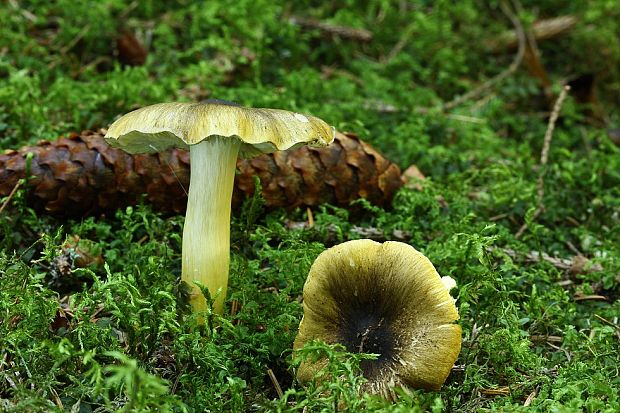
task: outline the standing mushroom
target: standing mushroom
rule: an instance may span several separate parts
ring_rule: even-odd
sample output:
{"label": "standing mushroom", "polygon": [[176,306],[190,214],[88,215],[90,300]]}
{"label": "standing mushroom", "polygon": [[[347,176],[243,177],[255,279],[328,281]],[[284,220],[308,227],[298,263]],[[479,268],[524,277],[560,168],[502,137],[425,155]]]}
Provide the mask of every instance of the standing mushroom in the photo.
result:
{"label": "standing mushroom", "polygon": [[111,125],[105,137],[109,144],[133,154],[159,152],[174,146],[190,150],[190,181],[182,249],[182,280],[194,287],[190,301],[195,311],[205,310],[206,301],[194,283],[196,281],[206,286],[214,300],[213,310],[221,315],[226,294],[229,266],[231,200],[237,157],[288,149],[303,144],[326,146],[334,140],[334,129],[318,118],[282,110],[246,108],[220,101],[201,103],[162,103],[138,109],[121,117]]}
{"label": "standing mushroom", "polygon": [[[417,388],[438,390],[446,379],[460,351],[461,343],[461,327],[454,322],[460,317],[448,289],[451,279],[441,278],[429,260],[414,248],[404,243],[387,241],[383,244],[364,239],[346,242],[321,253],[312,266],[302,292],[304,313],[293,348],[300,349],[307,342],[317,339],[330,344],[339,343],[352,353],[376,353],[378,358],[362,360],[360,366],[366,382],[361,390],[391,399],[395,398],[394,388]],[[315,362],[307,360],[300,365],[296,375],[301,383],[309,381],[326,365],[326,359]]]}

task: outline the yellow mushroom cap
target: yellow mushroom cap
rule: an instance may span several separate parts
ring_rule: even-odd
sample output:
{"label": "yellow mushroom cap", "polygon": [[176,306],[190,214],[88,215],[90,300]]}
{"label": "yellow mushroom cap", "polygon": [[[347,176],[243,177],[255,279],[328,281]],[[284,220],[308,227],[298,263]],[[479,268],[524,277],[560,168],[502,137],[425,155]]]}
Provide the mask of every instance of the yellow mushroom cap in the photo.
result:
{"label": "yellow mushroom cap", "polygon": [[[321,253],[312,266],[304,287],[303,298],[304,315],[294,345],[295,350],[301,348],[306,342],[318,339],[330,344],[340,343],[350,352],[379,354],[376,360],[362,360],[361,367],[364,376],[368,381],[361,390],[395,399],[394,388],[417,388],[438,390],[447,378],[460,351],[461,343],[461,327],[454,323],[459,317],[454,301],[431,262],[422,254],[407,244],[389,241],[382,244],[371,240],[355,240],[338,245]],[[297,376],[302,383],[311,380],[325,364],[325,359],[314,363],[306,360],[298,369]]]}
{"label": "yellow mushroom cap", "polygon": [[110,126],[105,137],[109,144],[131,153],[145,153],[162,151],[171,147],[186,148],[211,137],[235,137],[241,141],[240,156],[247,156],[287,149],[303,144],[314,146],[326,146],[334,140],[335,130],[319,118],[283,110],[249,108],[218,102],[204,103],[161,103],[135,110],[121,117]]}

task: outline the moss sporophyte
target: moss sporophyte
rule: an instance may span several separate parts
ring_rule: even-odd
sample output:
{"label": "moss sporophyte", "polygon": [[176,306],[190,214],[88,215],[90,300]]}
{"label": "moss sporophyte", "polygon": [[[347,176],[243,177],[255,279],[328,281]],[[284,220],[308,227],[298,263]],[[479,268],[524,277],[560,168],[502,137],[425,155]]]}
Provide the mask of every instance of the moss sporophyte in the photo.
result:
{"label": "moss sporophyte", "polygon": [[108,143],[132,153],[145,153],[162,151],[173,146],[190,150],[190,181],[187,210],[183,234],[182,259],[182,280],[194,287],[190,300],[195,311],[205,311],[206,301],[195,282],[204,285],[214,299],[213,311],[222,314],[227,287],[229,268],[231,199],[237,157],[288,149],[304,144],[316,146],[326,146],[334,140],[335,130],[319,118],[282,110],[246,108],[218,101],[202,103],[163,103],[142,108],[124,115],[112,124],[105,137]]}

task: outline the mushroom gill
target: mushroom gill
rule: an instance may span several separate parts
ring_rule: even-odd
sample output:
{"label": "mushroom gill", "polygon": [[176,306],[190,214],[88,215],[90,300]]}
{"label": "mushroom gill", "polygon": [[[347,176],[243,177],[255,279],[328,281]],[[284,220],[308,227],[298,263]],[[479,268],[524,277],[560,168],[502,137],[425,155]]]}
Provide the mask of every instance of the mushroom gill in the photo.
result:
{"label": "mushroom gill", "polygon": [[[371,240],[356,240],[343,243],[323,252],[314,263],[305,284],[303,294],[304,315],[293,347],[300,349],[306,342],[317,339],[330,344],[340,343],[351,353],[375,353],[378,358],[361,360],[360,368],[367,381],[361,390],[391,399],[396,398],[394,388],[438,390],[446,379],[460,351],[461,341],[461,328],[455,322],[459,317],[454,301],[441,278],[429,260],[411,246],[398,242],[377,243]],[[298,369],[297,376],[302,383],[312,380],[325,363],[324,359],[314,363],[306,360]]]}

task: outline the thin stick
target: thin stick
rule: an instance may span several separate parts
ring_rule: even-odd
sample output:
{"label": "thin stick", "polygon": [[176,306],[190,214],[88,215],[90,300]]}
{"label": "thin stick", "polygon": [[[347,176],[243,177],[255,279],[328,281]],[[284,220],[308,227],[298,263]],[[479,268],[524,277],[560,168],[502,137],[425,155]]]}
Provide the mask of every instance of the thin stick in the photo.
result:
{"label": "thin stick", "polygon": [[447,114],[446,117],[457,121],[472,123],[481,124],[486,124],[487,120],[485,119],[462,115],[454,114]]}
{"label": "thin stick", "polygon": [[1,373],[4,369],[4,366],[9,364],[7,363],[8,357],[8,353],[4,352],[6,353],[3,353],[2,360],[0,363],[0,371]]}
{"label": "thin stick", "polygon": [[537,395],[538,391],[538,389],[536,388],[529,394],[525,401],[523,405],[525,407],[529,407],[534,399]]}
{"label": "thin stick", "polygon": [[27,20],[32,23],[36,22],[37,20],[37,16],[36,16],[27,10],[22,8],[17,1],[18,0],[9,0],[9,4],[14,8],[18,10],[21,15]]}
{"label": "thin stick", "polygon": [[561,343],[563,340],[563,338],[559,336],[547,335],[530,335],[530,340],[534,342],[540,342],[545,341],[543,342]]}
{"label": "thin stick", "polygon": [[235,299],[231,301],[231,307],[230,314],[232,317],[236,316],[237,313],[239,309],[239,301]]}
{"label": "thin stick", "polygon": [[[379,228],[371,227],[363,227],[355,225],[351,227],[350,232],[360,236],[360,237],[372,239],[378,241],[394,240],[399,241],[405,241],[411,239],[411,234],[407,231],[395,230],[390,234]],[[309,222],[290,221],[286,221],[285,224],[289,230],[308,230],[312,228]],[[338,228],[334,225],[329,225],[327,228],[327,237],[323,242],[331,242],[338,235]]]}
{"label": "thin stick", "polygon": [[167,159],[164,158],[164,161],[170,170],[173,174],[179,185],[182,189],[185,195],[188,196],[188,192],[187,191],[178,177],[174,169],[172,168]]}
{"label": "thin stick", "polygon": [[[562,258],[551,256],[544,252],[532,251],[526,254],[522,254],[510,248],[502,248],[498,250],[515,259],[521,259],[527,262],[537,263],[543,261],[549,263],[560,270],[582,273],[589,273],[602,271],[603,267],[597,263],[591,263],[591,261],[583,256],[577,255],[571,258]],[[489,248],[489,252],[495,249],[493,248]]]}
{"label": "thin stick", "polygon": [[[571,15],[562,16],[545,19],[534,22],[531,27],[532,35],[537,42],[553,38],[564,34],[574,28],[578,22],[578,17]],[[518,35],[513,31],[510,31],[500,34],[496,38],[485,41],[484,44],[493,52],[502,52],[506,50],[513,49],[518,46]]]}
{"label": "thin stick", "polygon": [[522,25],[518,17],[511,11],[509,6],[503,0],[500,4],[501,9],[511,21],[515,28],[518,40],[518,50],[512,63],[507,69],[485,82],[476,88],[444,104],[441,108],[444,112],[450,110],[460,105],[466,101],[470,100],[478,96],[495,85],[499,83],[514,73],[522,63],[525,51],[526,41],[526,36]]}
{"label": "thin stick", "polygon": [[[509,248],[497,248],[500,251],[512,258],[522,260],[529,263],[547,262],[559,269],[573,273],[589,273],[603,271],[602,265],[598,263],[594,263],[589,259],[582,255],[578,254],[572,257],[564,258],[552,256],[544,252],[532,251],[528,253],[522,253]],[[372,227],[363,227],[355,225],[350,228],[351,233],[363,238],[367,238],[379,241],[393,240],[406,242],[410,240],[412,236],[410,232],[401,230],[394,230],[390,233],[380,228]],[[285,221],[286,227],[291,230],[296,230],[305,231],[311,229],[308,222],[292,221]],[[330,225],[326,227],[327,232],[326,236],[322,241],[326,243],[334,242],[338,233],[335,225]],[[487,251],[494,251],[496,248],[489,247]]]}
{"label": "thin stick", "polygon": [[9,0],[8,3],[14,8],[18,10],[23,17],[32,23],[36,22],[37,18],[34,14],[27,10],[20,7],[19,3],[15,0]]}
{"label": "thin stick", "polygon": [[493,396],[502,395],[506,395],[510,394],[510,390],[508,386],[504,386],[493,389],[489,388],[490,389],[486,389],[484,388],[478,390],[481,394]]}
{"label": "thin stick", "polygon": [[300,27],[308,29],[317,29],[327,34],[347,39],[365,42],[371,41],[373,37],[373,33],[365,29],[354,28],[326,23],[315,19],[293,16],[288,20],[292,24],[299,25]]}
{"label": "thin stick", "polygon": [[613,327],[617,330],[620,330],[620,326],[608,320],[597,314],[594,314],[594,317],[598,319],[600,321],[608,325]]}
{"label": "thin stick", "polygon": [[135,0],[127,6],[122,12],[119,16],[117,20],[122,22],[126,20],[126,19],[129,15],[139,4],[139,0]]}
{"label": "thin stick", "polygon": [[279,398],[283,398],[283,392],[277,379],[272,369],[268,369],[267,372],[274,386]]}
{"label": "thin stick", "polygon": [[600,295],[584,295],[576,294],[573,298],[575,302],[584,301],[607,301],[608,299],[607,297]]}
{"label": "thin stick", "polygon": [[386,57],[384,57],[381,61],[382,64],[387,64],[397,56],[407,44],[414,33],[414,29],[416,28],[417,24],[410,24],[402,33],[401,37],[399,40],[391,50]]}
{"label": "thin stick", "polygon": [[62,410],[64,410],[64,406],[62,402],[59,397],[59,396],[57,392],[54,388],[50,386],[49,388],[51,392],[57,406]]}
{"label": "thin stick", "polygon": [[10,201],[14,196],[17,191],[21,185],[22,181],[20,179],[9,194],[7,198],[0,208],[0,214],[2,214],[4,210]]}
{"label": "thin stick", "polygon": [[312,228],[314,225],[314,219],[312,211],[309,206],[306,209],[308,221],[307,220],[308,228]]}
{"label": "thin stick", "polygon": [[[544,138],[544,142],[541,154],[541,166],[545,166],[548,162],[548,156],[551,142],[555,126],[557,120],[564,101],[571,86],[565,85],[562,90],[558,98],[555,103],[548,125]],[[542,184],[539,177],[539,196],[543,196],[541,195],[544,194],[544,181]],[[545,171],[541,172],[541,177],[544,176],[544,172]]]}
{"label": "thin stick", "polygon": [[546,98],[550,104],[553,101],[552,83],[541,60],[541,54],[534,36],[532,34],[530,30],[526,32],[527,41],[524,59],[524,63],[531,76],[539,80]]}
{"label": "thin stick", "polygon": [[176,392],[177,391],[180,380],[181,377],[184,371],[186,366],[182,366],[175,379],[175,381],[171,389],[171,393],[173,396]]}
{"label": "thin stick", "polygon": [[565,242],[565,243],[570,250],[576,255],[583,255],[583,254],[572,242],[568,241]]}
{"label": "thin stick", "polygon": [[[558,118],[564,101],[571,86],[565,85],[555,103],[550,117],[548,123],[546,132],[544,138],[540,161],[540,170],[537,185],[537,208],[533,215],[532,220],[535,220],[544,210],[543,200],[545,191],[544,182],[550,147],[556,122]],[[527,223],[524,223],[515,236],[517,239],[521,237],[524,232],[527,228]]]}
{"label": "thin stick", "polygon": [[[161,159],[165,162],[169,169],[172,173],[179,185],[185,194],[188,197],[188,193],[180,180],[177,175],[175,171],[171,166],[167,159],[165,157],[161,157]],[[153,145],[149,145],[150,147],[156,151],[158,150]]]}

